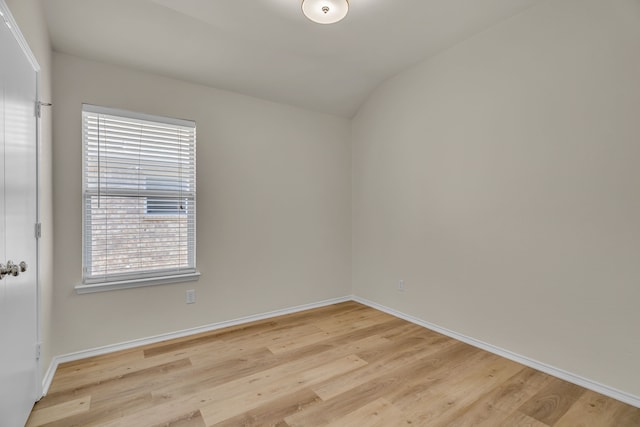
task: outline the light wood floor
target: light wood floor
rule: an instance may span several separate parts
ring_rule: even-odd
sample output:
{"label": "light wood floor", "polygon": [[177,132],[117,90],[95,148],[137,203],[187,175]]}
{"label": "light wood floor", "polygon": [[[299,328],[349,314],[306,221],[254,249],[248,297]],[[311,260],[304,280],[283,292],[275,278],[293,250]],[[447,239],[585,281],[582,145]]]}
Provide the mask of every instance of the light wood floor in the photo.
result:
{"label": "light wood floor", "polygon": [[34,408],[27,426],[120,426],[133,427],[156,426],[337,426],[341,427],[446,426],[640,426],[640,410],[356,303],[349,302],[65,364],[59,367],[49,392]]}

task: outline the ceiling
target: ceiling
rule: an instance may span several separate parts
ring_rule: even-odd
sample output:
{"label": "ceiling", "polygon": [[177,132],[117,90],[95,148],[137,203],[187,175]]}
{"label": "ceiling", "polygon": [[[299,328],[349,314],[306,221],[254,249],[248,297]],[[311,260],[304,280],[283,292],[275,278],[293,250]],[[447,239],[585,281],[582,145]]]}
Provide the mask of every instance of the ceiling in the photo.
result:
{"label": "ceiling", "polygon": [[352,117],[369,94],[383,81],[416,63],[526,9],[541,0],[350,0],[350,12],[343,21],[332,25],[319,25],[308,20],[301,14],[301,0],[45,0],[45,11],[54,50],[86,58],[129,67],[161,75],[345,117]]}

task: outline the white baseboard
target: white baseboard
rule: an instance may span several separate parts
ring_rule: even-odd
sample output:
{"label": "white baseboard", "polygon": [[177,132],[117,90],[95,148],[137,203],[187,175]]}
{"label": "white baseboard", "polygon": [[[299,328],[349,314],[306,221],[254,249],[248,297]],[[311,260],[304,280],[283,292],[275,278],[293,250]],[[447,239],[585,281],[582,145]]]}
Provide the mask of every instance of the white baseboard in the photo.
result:
{"label": "white baseboard", "polygon": [[54,357],[43,379],[43,395],[47,394],[55,373],[59,364],[145,345],[238,325],[321,307],[348,301],[355,301],[460,341],[564,380],[610,397],[636,407],[640,408],[640,397],[630,394],[552,366],[537,361],[510,351],[461,334],[363,298],[352,295],[268,312],[169,333],[81,351]]}
{"label": "white baseboard", "polygon": [[57,368],[60,364],[100,355],[160,342],[224,328],[285,315],[353,300],[352,296],[347,296],[273,311],[215,323],[202,326],[130,341],[104,346],[53,357],[51,362],[44,377],[42,386],[43,396],[47,394]]}
{"label": "white baseboard", "polygon": [[374,302],[361,297],[353,296],[352,300],[400,318],[468,344],[524,365],[569,382],[583,387],[633,406],[640,408],[640,397],[624,392],[597,382],[529,358],[510,351],[475,339],[439,326],[415,317]]}

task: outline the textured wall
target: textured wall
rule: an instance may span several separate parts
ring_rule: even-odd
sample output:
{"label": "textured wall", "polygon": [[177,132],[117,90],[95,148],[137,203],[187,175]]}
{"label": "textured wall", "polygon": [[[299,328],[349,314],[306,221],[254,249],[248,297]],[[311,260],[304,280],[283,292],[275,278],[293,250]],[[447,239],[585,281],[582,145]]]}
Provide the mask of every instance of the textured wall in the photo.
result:
{"label": "textured wall", "polygon": [[[54,93],[56,101],[54,120],[54,163],[55,263],[55,355],[179,330],[350,294],[350,126],[348,120],[94,62],[55,53],[54,58]],[[197,264],[202,276],[197,282],[79,295],[73,289],[81,280],[81,188],[82,174],[81,103],[120,108],[145,113],[195,120],[197,124]],[[185,305],[186,289],[196,289],[197,304]]]}
{"label": "textured wall", "polygon": [[[556,0],[540,2],[537,6],[396,76],[375,91],[353,123],[353,285],[355,294],[469,336],[640,396],[640,341],[638,337],[640,289],[640,119],[640,3],[635,0]],[[396,291],[398,280],[404,279],[406,292]]]}

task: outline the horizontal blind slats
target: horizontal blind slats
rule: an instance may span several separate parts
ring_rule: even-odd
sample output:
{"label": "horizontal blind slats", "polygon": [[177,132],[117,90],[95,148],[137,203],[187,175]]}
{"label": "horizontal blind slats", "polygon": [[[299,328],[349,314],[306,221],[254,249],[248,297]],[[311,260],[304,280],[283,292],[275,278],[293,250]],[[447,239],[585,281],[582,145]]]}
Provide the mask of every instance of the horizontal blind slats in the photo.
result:
{"label": "horizontal blind slats", "polygon": [[84,172],[84,218],[83,222],[84,262],[84,283],[160,276],[180,272],[195,271],[195,205],[196,186],[195,179],[195,126],[191,127],[94,112],[102,108],[89,106],[83,110]]}

